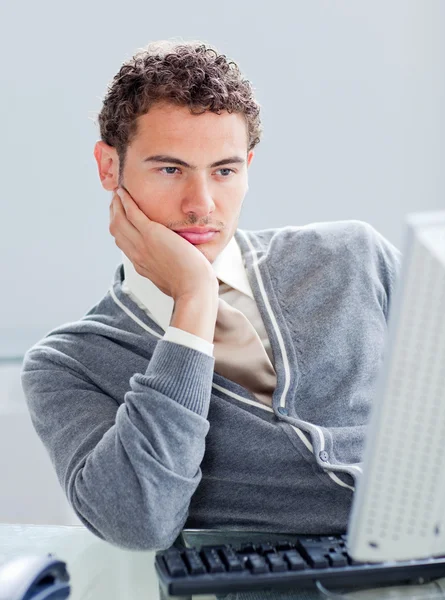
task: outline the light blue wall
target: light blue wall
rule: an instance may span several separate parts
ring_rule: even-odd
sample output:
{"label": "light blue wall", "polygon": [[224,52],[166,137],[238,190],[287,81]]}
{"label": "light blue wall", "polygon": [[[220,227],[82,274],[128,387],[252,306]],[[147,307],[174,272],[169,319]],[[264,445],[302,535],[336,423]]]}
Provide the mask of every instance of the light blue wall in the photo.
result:
{"label": "light blue wall", "polygon": [[0,328],[0,345],[13,353],[57,325],[78,318],[106,293],[121,253],[108,232],[109,196],[100,187],[92,152],[98,133],[93,121],[107,84],[125,59],[151,40],[178,36],[211,42],[235,60],[254,84],[263,110],[265,133],[250,170],[250,186],[240,224],[245,229],[351,218],[367,220],[398,246],[402,243],[402,218],[406,212],[445,207],[445,3],[441,0],[305,0],[267,3],[251,2],[127,2],[32,0],[0,3],[1,113],[2,117],[0,243],[2,262]]}

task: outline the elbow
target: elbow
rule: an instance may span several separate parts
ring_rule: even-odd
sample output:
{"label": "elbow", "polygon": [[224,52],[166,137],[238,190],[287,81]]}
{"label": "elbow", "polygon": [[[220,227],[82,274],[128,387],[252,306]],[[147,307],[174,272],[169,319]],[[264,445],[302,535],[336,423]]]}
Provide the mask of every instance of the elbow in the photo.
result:
{"label": "elbow", "polygon": [[154,531],[151,529],[146,531],[145,535],[139,531],[137,536],[132,535],[128,536],[126,531],[121,530],[113,532],[106,541],[108,541],[116,546],[129,550],[138,551],[151,551],[156,552],[168,549],[173,545],[182,528],[181,526],[178,532],[166,531]]}
{"label": "elbow", "polygon": [[133,492],[122,485],[108,486],[106,495],[103,485],[98,486],[96,482],[89,484],[92,475],[85,474],[85,469],[79,469],[76,474],[72,473],[66,486],[67,496],[77,516],[89,531],[111,544],[124,549],[139,551],[157,551],[166,549],[172,546],[187,520],[189,509],[189,503],[183,495],[175,494],[168,495],[162,490],[158,490],[154,487],[140,491],[134,485]]}
{"label": "elbow", "polygon": [[173,526],[169,519],[161,519],[157,518],[151,519],[149,515],[142,516],[128,515],[124,516],[116,514],[105,516],[103,513],[100,517],[91,514],[89,510],[83,511],[73,503],[73,510],[86,528],[97,537],[119,548],[134,551],[160,551],[171,547],[183,528],[183,522]]}

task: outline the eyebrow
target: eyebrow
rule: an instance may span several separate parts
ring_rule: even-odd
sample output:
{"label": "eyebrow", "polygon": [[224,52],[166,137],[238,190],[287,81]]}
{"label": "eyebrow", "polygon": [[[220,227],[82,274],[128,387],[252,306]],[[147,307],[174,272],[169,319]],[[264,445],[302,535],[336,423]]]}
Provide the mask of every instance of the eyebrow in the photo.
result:
{"label": "eyebrow", "polygon": [[[154,155],[144,159],[143,162],[150,162],[167,163],[176,164],[193,170],[197,168],[178,158],[167,155]],[[242,164],[246,163],[244,159],[238,156],[233,156],[228,158],[217,161],[213,163],[208,166],[210,168],[218,167],[223,165],[237,163]]]}

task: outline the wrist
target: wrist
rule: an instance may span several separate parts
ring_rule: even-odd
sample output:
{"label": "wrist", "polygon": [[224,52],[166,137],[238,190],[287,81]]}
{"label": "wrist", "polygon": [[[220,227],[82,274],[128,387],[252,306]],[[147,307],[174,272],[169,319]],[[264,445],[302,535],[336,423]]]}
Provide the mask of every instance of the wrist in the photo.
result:
{"label": "wrist", "polygon": [[212,289],[213,286],[194,290],[193,294],[185,294],[177,298],[175,302],[170,326],[177,328],[199,337],[213,344],[213,342],[218,306],[218,287]]}
{"label": "wrist", "polygon": [[216,301],[217,304],[219,289],[219,283],[213,271],[210,277],[200,280],[198,284],[186,290],[183,289],[172,295],[173,299],[175,303],[180,302],[197,301],[200,299],[205,299],[208,301]]}

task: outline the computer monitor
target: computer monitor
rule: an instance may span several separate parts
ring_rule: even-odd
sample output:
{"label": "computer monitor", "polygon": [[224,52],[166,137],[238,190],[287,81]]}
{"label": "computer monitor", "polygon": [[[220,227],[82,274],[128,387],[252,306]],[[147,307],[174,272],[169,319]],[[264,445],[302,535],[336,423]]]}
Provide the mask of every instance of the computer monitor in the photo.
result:
{"label": "computer monitor", "polygon": [[376,383],[364,452],[363,474],[357,484],[348,529],[348,543],[350,554],[359,561],[401,560],[441,555],[445,554],[445,211],[409,214],[407,218],[407,231],[401,269],[389,313],[387,342],[383,364]]}

